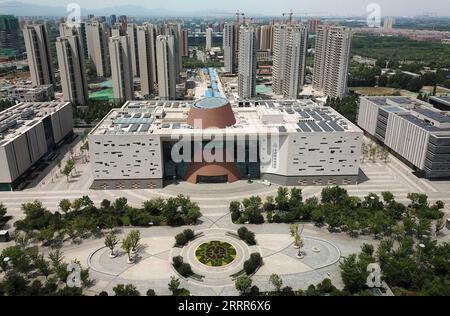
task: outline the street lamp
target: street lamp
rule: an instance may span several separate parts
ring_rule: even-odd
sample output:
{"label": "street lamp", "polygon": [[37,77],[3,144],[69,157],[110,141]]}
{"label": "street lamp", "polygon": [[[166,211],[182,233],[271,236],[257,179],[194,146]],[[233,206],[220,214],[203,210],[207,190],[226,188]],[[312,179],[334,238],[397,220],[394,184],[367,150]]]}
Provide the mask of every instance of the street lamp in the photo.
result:
{"label": "street lamp", "polygon": [[419,262],[421,261],[422,257],[422,250],[425,249],[426,245],[425,247],[425,244],[421,243],[418,245],[420,249],[419,248],[418,258]]}
{"label": "street lamp", "polygon": [[12,265],[10,261],[10,257],[5,257],[3,260],[3,261],[5,264],[5,270],[4,268],[5,274],[9,274],[7,273],[9,272],[11,267],[12,267]]}

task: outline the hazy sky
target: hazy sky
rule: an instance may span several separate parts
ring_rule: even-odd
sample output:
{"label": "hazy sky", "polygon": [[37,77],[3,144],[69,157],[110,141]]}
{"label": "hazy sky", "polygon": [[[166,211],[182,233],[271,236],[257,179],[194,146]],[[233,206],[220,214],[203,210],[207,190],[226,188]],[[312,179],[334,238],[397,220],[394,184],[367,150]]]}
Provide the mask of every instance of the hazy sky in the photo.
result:
{"label": "hazy sky", "polygon": [[[20,0],[17,1],[46,5],[61,6],[73,2],[80,4],[83,10],[92,9],[123,5],[127,4],[143,6],[150,9],[157,8],[189,12],[190,11],[209,10],[213,9],[234,11],[237,9],[246,12],[275,15],[287,11],[292,8],[296,12],[303,12],[314,13],[318,15],[364,15],[368,4],[371,3],[378,3],[381,7],[383,16],[389,15],[406,16],[421,14],[425,12],[435,12],[439,15],[450,16],[450,0],[379,0],[375,1],[361,0],[98,0],[94,1],[90,0]],[[11,0],[0,0],[0,2],[6,2]]]}

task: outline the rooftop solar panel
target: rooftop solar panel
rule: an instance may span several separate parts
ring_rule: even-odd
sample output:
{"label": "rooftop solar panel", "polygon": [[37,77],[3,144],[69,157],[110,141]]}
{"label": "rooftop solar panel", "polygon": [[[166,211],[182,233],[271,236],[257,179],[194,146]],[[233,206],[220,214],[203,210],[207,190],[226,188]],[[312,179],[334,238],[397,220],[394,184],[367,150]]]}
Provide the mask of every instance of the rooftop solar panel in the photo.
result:
{"label": "rooftop solar panel", "polygon": [[298,112],[301,117],[306,119],[310,118],[310,115],[304,111],[303,110],[299,110]]}
{"label": "rooftop solar panel", "polygon": [[322,132],[322,129],[314,122],[310,121],[306,123],[314,132]]}
{"label": "rooftop solar panel", "polygon": [[317,124],[326,132],[331,132],[334,130],[325,122],[318,122]]}
{"label": "rooftop solar panel", "polygon": [[422,108],[417,108],[412,111],[414,111],[427,117],[440,123],[450,123],[450,117],[444,115],[434,111],[428,109]]}
{"label": "rooftop solar panel", "polygon": [[307,126],[305,122],[300,122],[296,125],[298,125],[300,129],[304,132],[311,132],[311,130],[308,125]]}
{"label": "rooftop solar panel", "polygon": [[149,124],[142,124],[140,131],[141,132],[147,132],[149,130],[150,126]]}
{"label": "rooftop solar panel", "polygon": [[335,131],[343,131],[345,130],[334,121],[329,122],[327,124]]}
{"label": "rooftop solar panel", "polygon": [[138,129],[140,125],[138,124],[134,124],[130,127],[129,132],[136,132]]}
{"label": "rooftop solar panel", "polygon": [[278,128],[279,132],[284,133],[288,131],[286,129],[285,126],[279,126]]}

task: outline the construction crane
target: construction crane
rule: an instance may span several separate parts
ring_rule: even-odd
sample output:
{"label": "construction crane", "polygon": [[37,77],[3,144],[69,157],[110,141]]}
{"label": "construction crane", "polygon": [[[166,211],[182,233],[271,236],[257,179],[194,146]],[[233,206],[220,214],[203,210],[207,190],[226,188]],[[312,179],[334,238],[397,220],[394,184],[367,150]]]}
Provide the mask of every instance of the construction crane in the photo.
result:
{"label": "construction crane", "polygon": [[243,18],[245,24],[245,15],[244,13],[240,13],[238,9],[235,14],[236,16],[237,22],[239,25],[240,21],[240,16],[244,17]]}
{"label": "construction crane", "polygon": [[313,15],[326,14],[325,12],[293,12],[292,8],[289,13],[282,13],[282,17],[289,16],[289,24],[292,24],[292,20],[294,15],[300,16],[305,15],[305,16],[308,15],[315,14]]}

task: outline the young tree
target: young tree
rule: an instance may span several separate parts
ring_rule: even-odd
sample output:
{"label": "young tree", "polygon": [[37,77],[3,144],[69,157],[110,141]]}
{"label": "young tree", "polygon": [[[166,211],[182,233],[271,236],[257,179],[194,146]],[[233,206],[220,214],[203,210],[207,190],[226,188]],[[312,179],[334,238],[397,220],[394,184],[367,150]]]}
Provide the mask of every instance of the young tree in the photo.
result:
{"label": "young tree", "polygon": [[435,229],[436,236],[439,235],[440,231],[444,228],[445,224],[445,222],[442,218],[438,218],[436,222]]}
{"label": "young tree", "polygon": [[275,201],[279,210],[284,211],[288,211],[289,209],[289,193],[287,188],[283,187],[279,187],[278,190],[277,195],[275,199]]}
{"label": "young tree", "polygon": [[71,174],[74,168],[74,166],[70,164],[69,165],[69,161],[65,166],[62,171],[62,174],[66,176],[67,182],[69,182],[69,177]]}
{"label": "young tree", "polygon": [[303,241],[300,235],[299,230],[299,225],[297,224],[293,224],[290,228],[291,237],[295,238],[294,239],[294,246],[300,250],[303,246]]}
{"label": "young tree", "polygon": [[245,293],[252,285],[252,279],[249,277],[245,275],[238,277],[235,282],[235,286],[237,290],[241,293],[241,295]]}
{"label": "young tree", "polygon": [[0,221],[2,221],[4,216],[6,215],[7,211],[6,207],[3,205],[4,204],[0,202]]}
{"label": "young tree", "polygon": [[175,294],[178,290],[181,283],[179,279],[174,276],[171,276],[171,279],[168,285],[169,290],[175,295]]}
{"label": "young tree", "polygon": [[53,252],[50,252],[49,254],[49,258],[52,263],[52,267],[55,269],[59,268],[63,262],[64,258],[63,253],[58,249]]}
{"label": "young tree", "polygon": [[283,282],[280,276],[276,274],[272,274],[269,278],[270,283],[275,287],[276,291],[276,292],[280,292],[281,288],[283,284]]}
{"label": "young tree", "polygon": [[375,163],[376,160],[377,148],[375,145],[371,144],[370,146],[369,144],[369,155],[373,163]]}
{"label": "young tree", "polygon": [[62,199],[59,203],[59,207],[64,213],[68,213],[69,212],[72,205],[73,204],[69,201],[71,200],[66,199]]}
{"label": "young tree", "polygon": [[129,237],[131,241],[132,251],[135,252],[136,252],[140,244],[139,245],[141,237],[140,236],[140,231],[138,230],[133,230],[129,233]]}
{"label": "young tree", "polygon": [[105,239],[105,246],[109,248],[110,250],[110,257],[115,257],[114,249],[116,245],[117,245],[119,241],[116,236],[115,234],[111,233],[107,235]]}
{"label": "young tree", "polygon": [[128,263],[132,263],[133,262],[132,249],[132,241],[129,235],[122,240],[122,249],[127,253],[128,257]]}

